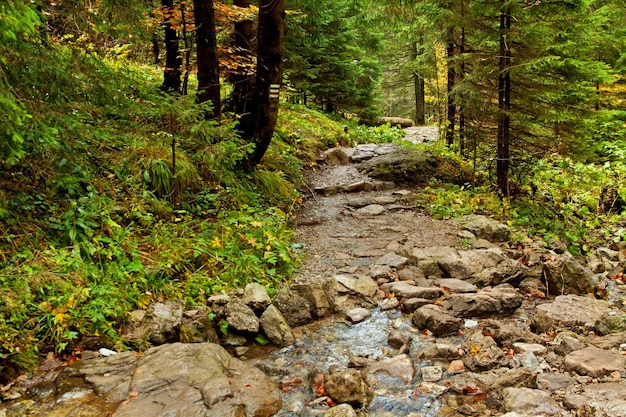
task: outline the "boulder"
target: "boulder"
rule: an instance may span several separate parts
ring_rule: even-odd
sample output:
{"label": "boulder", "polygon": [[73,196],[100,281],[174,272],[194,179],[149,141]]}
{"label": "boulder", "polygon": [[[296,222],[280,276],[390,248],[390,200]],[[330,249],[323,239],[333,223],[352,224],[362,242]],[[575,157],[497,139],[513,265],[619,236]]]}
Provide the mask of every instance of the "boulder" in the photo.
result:
{"label": "boulder", "polygon": [[613,310],[603,314],[596,323],[596,329],[600,335],[605,335],[619,333],[626,331],[626,312]]}
{"label": "boulder", "polygon": [[[230,356],[221,346],[209,343],[182,344],[177,343],[149,349],[141,356],[129,353],[77,362],[65,368],[56,379],[58,399],[68,398],[68,389],[76,389],[76,384],[83,380],[83,388],[104,401],[93,401],[94,406],[107,407],[99,413],[93,412],[88,415],[114,415],[122,417],[150,416],[159,417],[182,415],[189,417],[227,416],[268,417],[280,411],[282,404],[280,393],[273,382],[258,369]],[[55,409],[63,407],[62,400],[57,402]],[[75,410],[68,414],[57,415],[74,415]]]}
{"label": "boulder", "polygon": [[403,268],[407,263],[408,259],[402,256],[398,255],[394,253],[387,253],[382,257],[376,260],[376,265],[385,265],[397,269]]}
{"label": "boulder", "polygon": [[244,303],[254,310],[258,314],[262,313],[270,304],[271,300],[269,296],[265,287],[258,283],[250,283],[246,285],[242,299]]}
{"label": "boulder", "polygon": [[308,305],[310,306],[312,316],[316,318],[326,317],[335,311],[335,302],[337,294],[336,283],[334,279],[330,278],[323,281],[300,281],[291,285],[291,289],[306,300]]}
{"label": "boulder", "polygon": [[505,388],[503,391],[503,404],[505,411],[510,412],[517,413],[524,416],[561,416],[566,413],[552,397],[546,392],[539,390],[527,388]]}
{"label": "boulder", "polygon": [[476,293],[448,294],[441,302],[442,307],[447,310],[456,317],[488,317],[496,314],[503,315],[508,315],[520,307],[523,301],[523,296],[512,287],[507,284],[490,289],[486,289]]}
{"label": "boulder", "polygon": [[252,333],[257,333],[259,330],[260,323],[253,310],[249,307],[240,299],[234,299],[228,303],[225,308],[225,320],[227,321],[229,328],[236,331]]}
{"label": "boulder", "polygon": [[463,324],[463,321],[447,313],[443,308],[433,304],[429,304],[421,307],[415,311],[412,317],[413,324],[421,330],[424,329],[428,329],[436,336],[442,336],[457,332]]}
{"label": "boulder", "polygon": [[463,360],[467,368],[473,372],[477,372],[492,369],[500,365],[504,355],[502,351],[495,342],[492,337],[483,335],[482,330],[475,330],[470,334],[462,344],[462,348],[466,353]]}
{"label": "boulder", "polygon": [[582,375],[587,375],[593,377],[600,377],[616,371],[621,372],[625,371],[626,360],[623,355],[591,346],[584,349],[571,352],[565,358],[565,369],[569,372],[576,372]]}
{"label": "boulder", "polygon": [[609,303],[603,300],[597,300],[593,298],[571,295],[562,295],[555,298],[553,302],[538,305],[535,310],[535,314],[533,318],[532,324],[538,333],[554,330],[562,330],[566,329],[579,333],[586,333],[595,329],[597,322],[603,315],[611,310]]}
{"label": "boulder", "polygon": [[[580,411],[579,415],[597,415],[605,417],[621,417],[626,416],[626,382],[622,381],[618,382],[611,382],[585,385],[582,393],[578,396],[581,401],[568,401],[569,395],[564,399],[564,403],[575,406],[570,408],[576,411]],[[587,414],[582,414],[586,411],[590,412]]]}
{"label": "boulder", "polygon": [[340,148],[332,148],[323,152],[322,156],[324,160],[327,164],[335,166],[348,164],[350,161],[348,156],[344,150]]}
{"label": "boulder", "polygon": [[509,349],[513,348],[513,344],[516,342],[533,343],[537,344],[543,341],[540,336],[528,330],[523,329],[511,323],[504,322],[497,320],[487,320],[482,323],[484,329],[484,333],[490,334],[498,344],[501,347]]}
{"label": "boulder", "polygon": [[467,281],[480,287],[495,286],[502,284],[509,284],[517,287],[527,275],[528,268],[515,260],[505,257],[500,260],[496,266],[486,268],[470,277]]}
{"label": "boulder", "polygon": [[433,304],[433,300],[429,299],[421,298],[411,298],[403,300],[402,304],[402,308],[405,314],[409,314],[413,313],[418,309],[424,305]]}
{"label": "boulder", "polygon": [[281,312],[291,327],[301,326],[312,321],[311,309],[307,300],[294,291],[288,289],[284,289],[279,291],[274,299],[273,303]]}
{"label": "boulder", "polygon": [[465,229],[471,232],[476,236],[493,242],[506,242],[510,240],[510,229],[508,226],[486,216],[471,214],[453,220]]}
{"label": "boulder", "polygon": [[277,307],[270,304],[260,317],[260,325],[268,339],[274,344],[279,345],[288,345],[293,344],[295,340],[291,328],[283,315]]}
{"label": "boulder", "polygon": [[492,248],[487,250],[477,249],[464,251],[452,252],[438,260],[439,268],[449,277],[465,280],[473,283],[470,278],[488,268],[493,268],[497,267],[499,263],[503,262],[509,258],[498,248]]}
{"label": "boulder", "polygon": [[373,394],[357,369],[345,368],[332,369],[332,367],[328,374],[324,375],[324,386],[326,394],[336,403],[346,403],[359,408],[367,406],[373,398]]}
{"label": "boulder", "polygon": [[565,253],[557,256],[555,261],[543,263],[543,268],[546,284],[549,294],[555,295],[562,294],[574,294],[583,295],[593,293],[596,282],[594,275],[590,270],[582,266],[570,253]]}
{"label": "boulder", "polygon": [[343,287],[348,290],[348,292],[368,298],[374,297],[378,291],[378,286],[372,278],[365,276],[356,276],[343,274],[334,276],[335,281],[339,284],[338,289],[339,293],[347,292],[342,290]]}
{"label": "boulder", "polygon": [[459,257],[458,252],[455,248],[447,246],[434,246],[425,248],[419,247],[415,247],[408,249],[402,249],[401,254],[408,258],[410,263],[418,267],[422,271],[424,275],[431,276],[440,276],[444,273],[440,267],[439,260],[449,258],[454,259]]}
{"label": "boulder", "polygon": [[357,413],[350,404],[340,404],[331,408],[324,413],[322,417],[357,417]]}
{"label": "boulder", "polygon": [[208,309],[204,308],[205,309],[190,310],[183,312],[183,319],[180,330],[180,341],[184,343],[198,343],[207,342],[218,343],[219,339],[215,330],[211,316]]}
{"label": "boulder", "polygon": [[346,315],[351,322],[354,323],[358,323],[365,320],[371,316],[371,311],[365,308],[355,308],[353,309],[346,311]]}
{"label": "boulder", "polygon": [[129,322],[122,331],[121,338],[129,342],[133,342],[137,343],[143,341],[147,338],[155,345],[163,344],[168,342],[179,341],[179,332],[182,322],[184,301],[168,301],[164,303],[156,303],[150,304],[147,311],[141,310],[132,311]]}

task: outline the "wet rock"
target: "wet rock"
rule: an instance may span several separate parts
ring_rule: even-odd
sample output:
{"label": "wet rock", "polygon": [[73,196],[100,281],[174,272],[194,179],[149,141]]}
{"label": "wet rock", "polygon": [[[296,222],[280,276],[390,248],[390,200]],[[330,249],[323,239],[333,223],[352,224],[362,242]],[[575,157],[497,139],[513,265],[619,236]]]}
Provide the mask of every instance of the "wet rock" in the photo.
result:
{"label": "wet rock", "polygon": [[265,287],[260,284],[256,283],[250,283],[246,285],[242,299],[244,303],[254,310],[258,314],[262,313],[270,304],[271,300],[269,296]]}
{"label": "wet rock", "polygon": [[414,312],[421,307],[425,305],[432,304],[433,300],[422,298],[410,298],[402,301],[402,306],[403,310],[406,314],[410,314]]}
{"label": "wet rock", "polygon": [[[109,402],[107,411],[121,417],[133,417],[143,415],[161,416],[180,415],[190,416],[233,415],[267,417],[274,415],[281,409],[282,400],[272,381],[259,370],[233,358],[219,345],[206,343],[190,344],[174,344],[161,346],[147,350],[141,358],[132,354],[122,354],[75,363],[63,371],[56,380],[59,387],[68,376],[84,378],[87,388],[94,390],[95,394]],[[244,409],[246,414],[236,414]],[[122,401],[120,405],[111,405]],[[104,413],[91,415],[108,415]]]}
{"label": "wet rock", "polygon": [[442,307],[449,311],[454,315],[458,317],[479,317],[490,316],[496,314],[509,314],[521,306],[523,300],[523,296],[517,292],[514,288],[505,284],[494,288],[483,290],[477,293],[457,294],[448,294],[442,301]]}
{"label": "wet rock", "polygon": [[503,392],[503,402],[504,408],[507,412],[511,412],[533,416],[537,415],[548,416],[559,416],[564,414],[564,410],[560,407],[556,401],[549,396],[549,394],[543,391],[527,388],[505,388]]}
{"label": "wet rock", "polygon": [[356,215],[365,216],[377,216],[382,214],[388,210],[383,206],[378,204],[372,204],[358,209],[355,212]]}
{"label": "wet rock", "polygon": [[335,280],[331,278],[323,281],[319,281],[297,282],[291,285],[291,289],[306,300],[311,309],[312,316],[319,318],[327,316],[334,312],[336,295],[337,290]]}
{"label": "wet rock", "polygon": [[281,312],[291,327],[294,327],[306,324],[312,321],[311,309],[307,300],[294,291],[285,289],[279,291],[274,300],[273,303]]}
{"label": "wet rock", "polygon": [[190,311],[183,312],[183,318],[180,330],[180,341],[184,343],[197,343],[208,342],[217,343],[219,340],[210,315],[208,310],[206,308]]}
{"label": "wet rock", "polygon": [[363,321],[371,316],[371,314],[370,310],[363,308],[356,308],[350,310],[346,312],[346,315],[351,322],[356,323]]}
{"label": "wet rock", "polygon": [[569,353],[565,358],[565,369],[569,372],[576,372],[582,375],[587,375],[593,377],[598,377],[610,374],[615,371],[624,372],[626,363],[626,360],[623,355],[615,353],[595,347],[587,347],[587,348]]}
{"label": "wet rock", "polygon": [[442,308],[436,305],[430,304],[421,307],[414,312],[412,318],[413,324],[421,330],[424,329],[428,329],[436,336],[442,336],[457,332],[462,327],[463,321],[449,314]]}
{"label": "wet rock", "polygon": [[584,267],[568,252],[557,256],[553,262],[544,262],[543,269],[547,287],[550,294],[574,294],[583,295],[592,293],[596,284],[593,273],[588,269]]}
{"label": "wet rock", "polygon": [[544,373],[538,375],[536,383],[537,388],[550,392],[561,391],[565,391],[569,387],[575,384],[576,380],[568,374],[564,373]]}
{"label": "wet rock", "polygon": [[399,349],[404,346],[409,344],[411,340],[411,336],[409,334],[403,333],[395,329],[390,332],[388,337],[387,342],[390,346],[396,349]]}
{"label": "wet rock", "polygon": [[358,408],[366,406],[371,402],[373,395],[369,387],[364,380],[358,370],[348,368],[332,370],[324,376],[324,384],[325,390],[329,397],[333,399],[336,403],[346,403]]}
{"label": "wet rock", "polygon": [[376,264],[389,266],[393,268],[398,269],[402,268],[408,263],[408,259],[402,256],[398,255],[394,253],[387,253],[376,261]]}
{"label": "wet rock", "polygon": [[348,164],[350,161],[348,156],[344,150],[340,148],[332,148],[325,151],[322,155],[327,164],[335,166]]}
{"label": "wet rock", "polygon": [[475,285],[463,280],[452,278],[438,278],[433,281],[433,284],[443,289],[447,292],[458,293],[473,293],[478,291],[478,287]]}
{"label": "wet rock", "polygon": [[494,242],[506,242],[510,240],[510,228],[506,225],[485,216],[472,214],[453,220],[465,229],[471,232],[478,237]]}
{"label": "wet rock", "polygon": [[357,417],[357,413],[350,404],[340,404],[331,408],[324,413],[323,417]]}
{"label": "wet rock", "polygon": [[[402,354],[391,358],[386,359],[376,362],[366,369],[365,374],[369,376],[379,373],[383,373],[392,378],[405,384],[410,384],[414,377],[414,367],[412,359],[407,354]],[[391,382],[392,385],[396,385],[399,382]]]}
{"label": "wet rock", "polygon": [[169,301],[165,303],[154,303],[149,306],[147,311],[141,310],[133,311],[128,325],[123,329],[121,338],[129,342],[140,342],[148,338],[154,344],[161,344],[179,340],[179,332],[182,321],[184,301]]}
{"label": "wet rock", "polygon": [[466,354],[463,358],[464,363],[469,370],[475,372],[488,370],[499,366],[504,356],[502,351],[491,337],[483,335],[482,330],[474,330],[463,343],[462,347]]}
{"label": "wet rock", "polygon": [[227,304],[225,308],[225,319],[228,323],[229,328],[238,331],[252,333],[257,333],[259,330],[259,320],[252,309],[245,304],[242,300],[234,299]]}
{"label": "wet rock", "polygon": [[420,374],[423,381],[428,382],[435,382],[440,380],[443,376],[443,369],[439,366],[427,366],[420,368]]}
{"label": "wet rock", "polygon": [[408,299],[413,298],[424,298],[433,300],[439,297],[443,294],[443,290],[441,288],[427,287],[419,287],[411,284],[405,281],[397,281],[384,284],[380,288],[385,292],[391,294],[395,294],[396,297],[401,299],[406,298]]}
{"label": "wet rock", "polygon": [[270,304],[260,317],[260,325],[268,339],[274,344],[279,345],[289,345],[294,343],[294,337],[291,328],[285,318],[277,307]]}
{"label": "wet rock", "polygon": [[341,275],[336,275],[334,278],[339,285],[338,289],[339,293],[344,292],[341,288],[346,288],[350,292],[369,298],[374,296],[378,290],[378,286],[372,278],[365,276]]}
{"label": "wet rock", "polygon": [[557,297],[553,302],[538,305],[533,319],[533,325],[538,333],[554,330],[568,329],[578,333],[585,333],[595,329],[596,323],[603,315],[611,310],[609,304],[603,300],[599,300],[589,297],[584,297],[572,295],[562,295]]}

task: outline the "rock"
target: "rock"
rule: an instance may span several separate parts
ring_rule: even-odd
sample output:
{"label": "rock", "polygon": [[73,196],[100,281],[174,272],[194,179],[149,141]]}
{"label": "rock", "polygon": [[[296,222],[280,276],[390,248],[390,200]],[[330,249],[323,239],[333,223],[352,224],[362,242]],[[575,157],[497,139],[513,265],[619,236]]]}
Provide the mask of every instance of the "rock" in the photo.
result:
{"label": "rock", "polygon": [[513,344],[513,348],[516,353],[522,353],[529,352],[535,355],[542,355],[548,352],[545,346],[538,344],[534,344],[517,342]]}
{"label": "rock", "polygon": [[489,383],[488,391],[501,391],[502,389],[511,387],[518,388],[534,388],[536,385],[537,374],[528,368],[519,368],[515,369],[509,370],[501,374],[491,381]]}
{"label": "rock", "polygon": [[366,206],[356,210],[355,213],[356,215],[365,216],[377,216],[382,214],[388,210],[383,206],[378,204],[372,204],[367,206]]}
{"label": "rock", "polygon": [[423,381],[428,382],[435,382],[440,380],[443,376],[443,371],[440,366],[427,366],[420,368],[420,374]]}
{"label": "rock", "polygon": [[407,263],[408,259],[402,256],[398,255],[394,253],[387,253],[376,261],[376,264],[381,265],[386,265],[396,269],[400,269],[404,267]]}
{"label": "rock", "polygon": [[448,374],[452,375],[465,372],[465,365],[463,361],[459,359],[458,359],[451,361],[449,365],[447,370]]}
{"label": "rock", "polygon": [[458,293],[474,293],[478,291],[478,287],[475,285],[463,280],[452,278],[438,278],[433,281],[433,284],[443,289],[447,292]]}
{"label": "rock", "polygon": [[400,349],[404,346],[409,344],[411,340],[411,336],[394,329],[389,334],[387,342],[390,346],[396,349]]}
{"label": "rock", "polygon": [[482,330],[474,330],[463,343],[462,347],[466,354],[463,358],[464,363],[469,370],[475,372],[488,370],[500,365],[504,356],[502,351],[491,337],[483,335]]}
{"label": "rock", "polygon": [[182,322],[184,301],[169,301],[165,303],[154,303],[149,306],[147,311],[139,310],[132,313],[130,322],[123,330],[121,336],[124,340],[137,343],[143,341],[147,338],[156,345],[179,340],[179,332]]}
{"label": "rock", "polygon": [[370,266],[370,273],[371,277],[376,278],[388,278],[392,277],[393,272],[390,266],[386,265],[377,265],[375,264]]}
{"label": "rock", "polygon": [[[397,272],[399,279],[403,281],[412,281],[418,283],[426,279],[423,272],[419,268],[412,266],[407,267],[409,268],[402,269]],[[421,286],[429,286],[430,283],[427,285],[418,284]]]}
{"label": "rock", "polygon": [[626,332],[619,332],[621,333],[616,333],[597,338],[590,340],[590,343],[599,348],[606,349],[617,348],[621,345],[626,344]]}
{"label": "rock", "polygon": [[390,124],[391,126],[395,126],[404,128],[411,127],[413,126],[413,122],[412,119],[405,118],[399,117],[381,117],[377,123],[377,125],[381,125]]}
{"label": "rock", "polygon": [[359,371],[355,369],[344,368],[332,371],[324,376],[324,384],[325,390],[329,397],[333,399],[336,403],[346,403],[359,408],[367,406],[373,398],[373,394],[363,379]]}
{"label": "rock", "polygon": [[345,188],[341,185],[327,185],[329,186],[319,187],[315,187],[314,191],[325,196],[330,196],[345,192]]}
{"label": "rock", "polygon": [[261,313],[270,305],[271,301],[269,296],[265,287],[260,284],[256,283],[250,283],[246,285],[244,290],[244,294],[242,298],[243,302],[251,308],[257,313]]}
{"label": "rock", "polygon": [[323,417],[357,417],[357,413],[350,404],[340,404],[331,408],[324,413]]}
{"label": "rock", "polygon": [[443,343],[427,343],[418,347],[414,352],[412,348],[412,356],[418,359],[439,359],[446,360],[458,358],[461,356],[459,351],[459,347]]}
{"label": "rock", "polygon": [[393,297],[395,298],[386,298],[382,300],[378,303],[379,308],[382,310],[391,310],[397,308],[400,304],[397,298]]}
{"label": "rock", "polygon": [[561,391],[565,391],[569,387],[575,384],[576,380],[568,374],[564,373],[545,373],[537,375],[536,385],[538,389],[550,392]]}
{"label": "rock", "polygon": [[293,344],[295,340],[291,329],[287,321],[278,308],[271,304],[267,308],[260,317],[260,325],[268,339],[274,344],[279,345],[288,345]]}
{"label": "rock", "polygon": [[325,151],[322,155],[327,164],[334,166],[342,165],[346,165],[350,162],[348,156],[344,150],[340,148],[332,148]]}
{"label": "rock", "polygon": [[208,342],[217,343],[219,340],[210,315],[208,309],[199,309],[192,314],[189,312],[184,312],[182,323],[180,330],[180,341],[184,343],[199,343]]}
{"label": "rock", "polygon": [[459,257],[458,252],[455,248],[447,246],[435,246],[433,247],[420,248],[416,247],[409,250],[405,250],[401,251],[401,254],[407,257],[410,263],[416,266],[427,276],[441,276],[443,272],[439,265],[439,261],[442,259],[453,259]]}
{"label": "rock", "polygon": [[419,287],[411,284],[405,281],[397,281],[384,284],[380,287],[383,291],[389,294],[395,294],[396,297],[401,299],[406,298],[424,298],[433,300],[443,295],[443,291],[441,288],[427,287]]}
{"label": "rock", "polygon": [[596,329],[599,334],[605,335],[624,332],[626,329],[626,313],[622,311],[617,311],[613,310],[605,313],[600,317],[596,323]]}
{"label": "rock", "polygon": [[419,308],[425,305],[432,304],[433,300],[422,298],[411,298],[403,301],[402,306],[403,310],[406,314],[410,314],[414,312]]}
{"label": "rock", "polygon": [[462,327],[463,321],[449,314],[442,308],[438,306],[430,304],[421,307],[415,311],[412,317],[413,324],[421,330],[424,329],[428,329],[436,336],[442,336],[457,332]]}
{"label": "rock", "polygon": [[[98,413],[94,412],[87,415],[115,415],[119,417],[184,415],[190,417],[221,416],[239,415],[249,417],[269,417],[280,411],[282,404],[280,393],[272,381],[258,369],[232,357],[219,345],[207,343],[184,344],[176,343],[149,349],[141,356],[128,353],[78,362],[65,368],[56,379],[58,396],[62,397],[67,393],[62,386],[74,386],[77,380],[84,380],[85,387],[103,400],[94,402],[95,406],[101,402],[106,409]],[[238,414],[244,409],[246,414]],[[69,378],[73,381],[66,385]]]}
{"label": "rock", "polygon": [[554,347],[554,351],[558,354],[564,356],[576,350],[581,350],[588,346],[583,342],[579,340],[579,336],[574,333],[566,332],[560,332],[555,338],[553,342]]}
{"label": "rock", "polygon": [[229,328],[238,331],[252,333],[257,333],[259,330],[259,320],[252,309],[245,304],[242,300],[234,299],[227,304],[225,308],[225,320],[227,321]]}
{"label": "rock", "polygon": [[312,316],[318,318],[326,317],[327,316],[334,312],[336,295],[336,284],[334,279],[331,278],[324,281],[297,282],[291,285],[291,289],[306,300],[311,309]]}
{"label": "rock", "polygon": [[505,388],[503,391],[503,401],[504,409],[508,412],[518,413],[522,415],[535,416],[539,415],[546,416],[560,416],[564,414],[564,410],[560,408],[557,402],[549,396],[549,394],[543,391],[529,388]]}
{"label": "rock", "polygon": [[[382,360],[374,363],[366,369],[365,374],[368,375],[368,378],[372,375],[379,373],[384,373],[384,374],[396,381],[386,381],[389,385],[394,386],[402,384],[410,384],[414,377],[414,365],[412,360],[407,354],[401,354],[394,357]],[[377,385],[384,383],[379,381]]]}
{"label": "rock", "polygon": [[561,294],[574,294],[583,295],[592,293],[596,284],[593,273],[588,269],[584,267],[568,252],[558,256],[553,262],[544,262],[543,267],[544,275],[549,293],[554,295]]}
{"label": "rock", "polygon": [[523,296],[517,292],[514,288],[505,284],[494,288],[481,291],[477,293],[457,294],[449,294],[441,302],[442,307],[458,317],[479,317],[490,316],[494,314],[509,314],[521,306],[523,300]]}
{"label": "rock", "polygon": [[504,258],[494,267],[486,268],[472,276],[468,281],[474,284],[482,287],[491,286],[495,286],[506,283],[517,287],[522,281],[526,277],[528,268],[517,261],[509,258]]}
{"label": "rock", "polygon": [[610,305],[605,300],[599,300],[589,297],[584,297],[572,295],[562,295],[556,297],[554,301],[537,306],[532,324],[538,333],[554,330],[560,330],[567,329],[579,333],[587,333],[596,328],[596,323],[603,315],[611,310]]}
{"label": "rock", "polygon": [[393,196],[383,195],[385,196],[380,196],[372,198],[373,203],[378,204],[384,205],[388,205],[396,203],[396,198]]}
{"label": "rock", "polygon": [[368,298],[374,297],[378,290],[378,286],[372,278],[364,276],[357,277],[352,275],[336,275],[334,278],[336,282],[340,284],[337,291],[342,292],[341,287],[345,287],[350,292]]}
{"label": "rock", "polygon": [[374,184],[368,181],[359,181],[354,183],[348,184],[345,188],[345,192],[350,193],[360,192],[365,191],[365,192],[370,191],[371,191],[375,188]]}
{"label": "rock", "polygon": [[370,310],[363,308],[356,308],[350,310],[346,312],[346,314],[349,320],[354,323],[358,323],[362,321],[363,321],[371,316],[371,314]]}
{"label": "rock", "polygon": [[465,229],[471,231],[475,236],[494,242],[506,242],[510,240],[510,229],[508,226],[486,216],[470,214],[453,220]]}
{"label": "rock", "polygon": [[306,299],[303,298],[294,291],[285,289],[279,291],[274,300],[273,303],[281,312],[291,327],[301,326],[312,321],[311,309],[309,304]]}
{"label": "rock", "polygon": [[497,320],[487,320],[483,322],[484,332],[492,335],[492,336],[499,346],[509,349],[512,348],[515,342],[533,343],[537,344],[543,341],[541,337],[527,330],[520,328],[513,324],[504,322]]}
{"label": "rock", "polygon": [[565,369],[569,372],[576,372],[582,375],[587,375],[593,377],[598,377],[610,374],[615,371],[623,372],[626,364],[626,360],[623,355],[597,348],[592,346],[584,349],[571,352],[565,358]]}
{"label": "rock", "polygon": [[[467,281],[474,284],[480,283],[482,281],[500,280],[505,281],[509,280],[514,281],[518,279],[520,271],[511,266],[509,258],[498,247],[485,250],[481,249],[475,249],[463,251],[451,252],[446,256],[439,259],[438,262],[439,267],[447,276]],[[497,266],[502,263],[506,267],[498,271]],[[486,272],[484,277],[479,274],[486,269],[490,270]],[[475,275],[477,283],[473,281]],[[509,272],[514,275],[507,276]],[[498,274],[502,275],[499,278]]]}
{"label": "rock", "polygon": [[626,382],[616,382],[592,384],[584,386],[584,390],[579,397],[580,401],[568,401],[569,405],[573,405],[572,409],[576,409],[581,410],[584,406],[584,410],[588,410],[590,414],[577,414],[580,415],[590,415],[608,417],[621,417],[626,416]]}

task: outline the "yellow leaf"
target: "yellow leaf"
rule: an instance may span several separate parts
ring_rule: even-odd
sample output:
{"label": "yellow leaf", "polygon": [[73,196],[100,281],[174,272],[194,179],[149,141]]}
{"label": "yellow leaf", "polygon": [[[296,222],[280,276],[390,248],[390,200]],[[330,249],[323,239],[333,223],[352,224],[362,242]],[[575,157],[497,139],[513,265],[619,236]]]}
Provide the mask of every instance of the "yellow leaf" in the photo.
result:
{"label": "yellow leaf", "polygon": [[480,346],[473,345],[471,348],[469,355],[471,356],[475,356],[480,350],[481,349]]}
{"label": "yellow leaf", "polygon": [[218,248],[222,247],[222,243],[218,236],[214,237],[212,243],[212,247],[217,248]]}
{"label": "yellow leaf", "polygon": [[55,321],[58,323],[62,323],[64,319],[65,315],[64,313],[60,312],[55,315]]}
{"label": "yellow leaf", "polygon": [[261,222],[257,221],[254,221],[250,222],[250,225],[254,227],[254,228],[258,228],[262,226],[264,224]]}

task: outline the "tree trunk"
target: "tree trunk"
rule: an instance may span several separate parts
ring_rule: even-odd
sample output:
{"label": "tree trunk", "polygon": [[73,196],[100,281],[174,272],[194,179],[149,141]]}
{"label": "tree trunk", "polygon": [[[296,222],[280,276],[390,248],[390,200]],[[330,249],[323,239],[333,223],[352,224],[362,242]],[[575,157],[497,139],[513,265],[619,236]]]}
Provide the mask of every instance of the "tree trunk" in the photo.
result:
{"label": "tree trunk", "polygon": [[[459,111],[459,152],[461,156],[465,156],[466,150],[466,137],[465,133],[466,129],[466,118],[463,104],[460,104]],[[459,53],[461,57],[460,74],[461,82],[463,82],[465,75],[465,59],[464,55],[465,51],[465,30],[464,26],[461,30],[461,40],[459,48]]]}
{"label": "tree trunk", "polygon": [[500,13],[499,42],[500,46],[499,51],[500,55],[499,64],[498,99],[499,116],[497,142],[497,186],[503,196],[508,196],[508,177],[510,162],[510,119],[511,97],[511,82],[509,69],[511,60],[510,40],[509,38],[511,23],[510,8],[503,6],[507,0],[501,0],[503,5]]}
{"label": "tree trunk", "polygon": [[[249,118],[251,109],[253,105],[254,93],[254,75],[250,73],[250,69],[243,66],[230,76],[230,81],[233,86],[233,90],[231,97],[233,109],[236,114],[241,116],[240,125],[249,125],[253,122],[244,119]],[[252,41],[253,35],[253,20],[243,20],[235,23],[233,44],[239,54],[246,56],[253,56],[253,51]],[[235,0],[233,5],[243,8],[250,8],[250,0]]]}
{"label": "tree trunk", "polygon": [[166,55],[165,62],[164,79],[162,87],[165,91],[179,92],[181,85],[181,71],[182,59],[179,54],[179,43],[177,31],[172,28],[171,20],[174,12],[174,0],[162,0],[162,5],[164,13],[164,23],[163,21],[164,30]]}
{"label": "tree trunk", "polygon": [[252,139],[255,145],[255,149],[245,162],[245,166],[248,171],[252,170],[261,160],[268,148],[272,138],[277,119],[279,100],[279,93],[282,80],[283,56],[283,47],[285,12],[284,10],[285,0],[259,0],[258,46],[258,53],[255,95],[256,113],[255,133]]}
{"label": "tree trunk", "polygon": [[198,83],[197,102],[202,103],[211,101],[213,105],[212,111],[207,114],[207,118],[214,118],[219,116],[220,112],[220,96],[219,63],[217,53],[217,46],[215,28],[215,20],[213,0],[194,0],[194,14],[196,31],[197,51]]}
{"label": "tree trunk", "polygon": [[[425,82],[423,77],[416,71],[414,71],[413,76],[414,85],[415,101],[415,121],[417,125],[425,125]],[[412,43],[412,55],[414,65],[420,53],[419,48],[417,42]]]}
{"label": "tree trunk", "polygon": [[446,131],[446,142],[448,146],[453,145],[455,133],[456,105],[452,94],[456,81],[456,71],[452,61],[455,54],[455,47],[452,30],[450,30],[448,35],[449,37],[447,44],[447,56],[448,60],[447,81],[447,98],[448,106],[447,115],[448,125]]}

